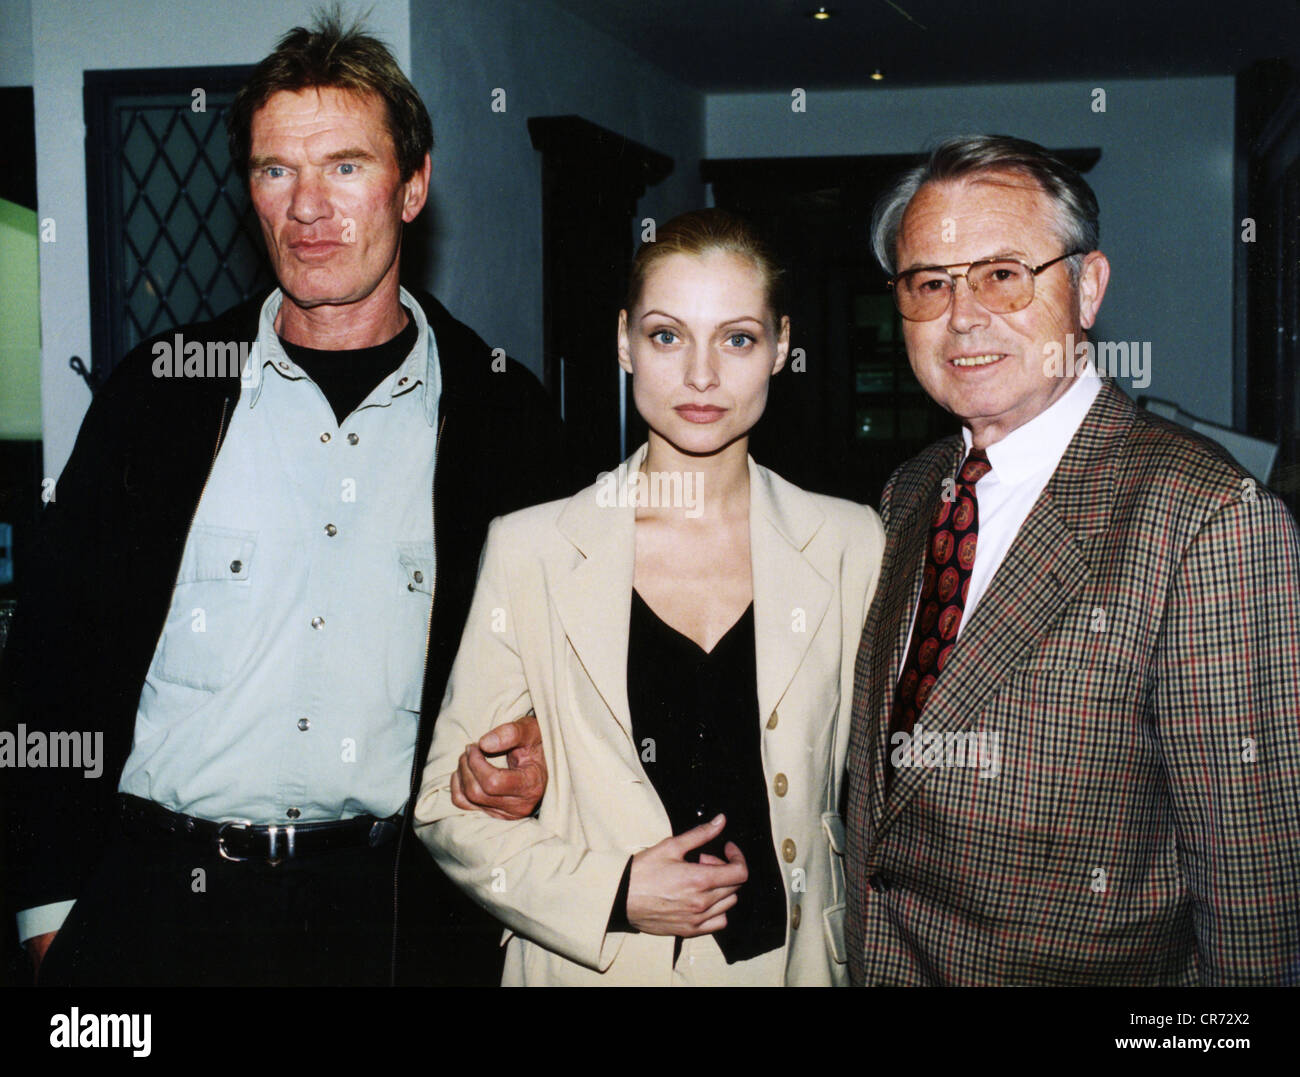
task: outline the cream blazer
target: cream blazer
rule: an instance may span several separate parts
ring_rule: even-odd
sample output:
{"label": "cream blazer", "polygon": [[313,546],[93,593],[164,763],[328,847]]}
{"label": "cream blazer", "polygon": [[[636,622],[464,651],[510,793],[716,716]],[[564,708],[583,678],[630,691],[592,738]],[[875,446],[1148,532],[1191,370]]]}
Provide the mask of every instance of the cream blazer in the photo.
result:
{"label": "cream blazer", "polygon": [[[474,598],[437,723],[415,810],[415,830],[450,878],[508,926],[504,984],[667,985],[672,980],[673,938],[605,930],[628,857],[671,836],[669,818],[644,769],[629,714],[626,671],[634,561],[635,494],[628,489],[647,452],[644,445],[620,468],[574,496],[497,518],[489,528]],[[849,731],[855,660],[865,616],[875,589],[883,547],[883,527],[871,508],[800,490],[750,459],[750,538],[762,754],[776,854],[786,877],[787,927],[784,962],[786,984],[827,985],[847,982],[844,941],[844,828],[837,811]],[[449,780],[467,743],[532,708],[538,717],[549,769],[548,787],[536,816],[512,823],[454,807]]]}

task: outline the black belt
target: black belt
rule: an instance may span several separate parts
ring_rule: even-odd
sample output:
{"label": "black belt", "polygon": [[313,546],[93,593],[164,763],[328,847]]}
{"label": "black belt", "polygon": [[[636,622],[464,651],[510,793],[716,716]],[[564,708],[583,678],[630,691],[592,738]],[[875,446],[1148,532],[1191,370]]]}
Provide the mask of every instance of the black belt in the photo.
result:
{"label": "black belt", "polygon": [[214,849],[225,861],[257,861],[275,865],[286,859],[296,859],[336,850],[381,847],[395,839],[403,822],[400,814],[382,820],[369,814],[339,821],[268,825],[235,820],[218,823],[173,812],[150,800],[124,794],[120,797],[122,822],[128,832],[148,831],[163,833]]}

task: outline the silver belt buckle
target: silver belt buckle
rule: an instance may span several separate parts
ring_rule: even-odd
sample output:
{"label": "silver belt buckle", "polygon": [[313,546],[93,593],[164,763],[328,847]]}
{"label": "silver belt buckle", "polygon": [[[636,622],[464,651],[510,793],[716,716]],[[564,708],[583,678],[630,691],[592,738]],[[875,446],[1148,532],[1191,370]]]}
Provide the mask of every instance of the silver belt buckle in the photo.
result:
{"label": "silver belt buckle", "polygon": [[[295,854],[295,827],[292,823],[282,828],[273,824],[268,827],[269,845],[269,854],[266,862],[271,866],[277,866],[286,858],[292,858]],[[277,855],[278,838],[282,830],[287,840],[287,852],[285,858]]]}
{"label": "silver belt buckle", "polygon": [[221,823],[217,830],[217,846],[219,854],[223,859],[233,862],[244,862],[250,859],[249,857],[233,855],[226,850],[224,843],[225,831],[231,827],[236,827],[246,828],[252,825],[250,820],[232,820]]}

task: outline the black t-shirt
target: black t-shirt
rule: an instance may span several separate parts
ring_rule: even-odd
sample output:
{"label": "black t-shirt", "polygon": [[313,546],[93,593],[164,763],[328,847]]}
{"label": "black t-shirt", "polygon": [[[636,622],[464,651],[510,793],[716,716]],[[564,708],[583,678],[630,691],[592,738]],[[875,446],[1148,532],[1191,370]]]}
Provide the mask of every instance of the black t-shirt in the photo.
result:
{"label": "black t-shirt", "polygon": [[340,425],[373,390],[407,358],[418,339],[418,325],[407,310],[407,325],[399,334],[382,344],[366,348],[346,350],[320,350],[292,343],[281,337],[280,342],[286,353],[318,386],[329,403]]}

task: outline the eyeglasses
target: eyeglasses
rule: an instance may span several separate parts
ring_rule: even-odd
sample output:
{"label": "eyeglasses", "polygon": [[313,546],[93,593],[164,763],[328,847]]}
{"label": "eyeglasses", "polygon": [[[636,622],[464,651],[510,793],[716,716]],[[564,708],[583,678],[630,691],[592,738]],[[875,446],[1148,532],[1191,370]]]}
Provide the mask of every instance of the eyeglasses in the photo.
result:
{"label": "eyeglasses", "polygon": [[1067,258],[1087,252],[1075,249],[1034,268],[1017,259],[1004,258],[984,260],[970,263],[965,273],[950,274],[943,266],[918,267],[899,274],[888,282],[901,317],[910,321],[928,321],[938,318],[950,308],[957,278],[964,277],[977,302],[991,313],[1004,314],[1019,311],[1031,304],[1035,293],[1035,278],[1043,271]]}

